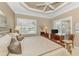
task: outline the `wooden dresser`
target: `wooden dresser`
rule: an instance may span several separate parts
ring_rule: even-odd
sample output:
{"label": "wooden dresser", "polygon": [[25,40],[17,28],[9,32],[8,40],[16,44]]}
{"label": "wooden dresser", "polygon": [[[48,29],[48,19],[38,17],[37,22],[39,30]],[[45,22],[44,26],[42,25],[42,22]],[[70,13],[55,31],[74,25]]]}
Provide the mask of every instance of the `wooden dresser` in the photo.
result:
{"label": "wooden dresser", "polygon": [[59,44],[63,46],[64,46],[62,41],[64,38],[64,36],[62,35],[50,34],[51,36],[50,35],[50,40]]}
{"label": "wooden dresser", "polygon": [[41,32],[40,35],[49,39],[49,33]]}
{"label": "wooden dresser", "polygon": [[[61,46],[65,47],[64,42],[63,41],[65,37],[64,36],[64,35],[51,34],[43,32],[41,32],[40,35],[46,38],[47,38],[52,41],[56,43],[61,45]],[[70,35],[69,40],[72,40],[72,44],[74,47],[74,42],[73,44],[74,40],[74,35],[70,34],[69,37]]]}

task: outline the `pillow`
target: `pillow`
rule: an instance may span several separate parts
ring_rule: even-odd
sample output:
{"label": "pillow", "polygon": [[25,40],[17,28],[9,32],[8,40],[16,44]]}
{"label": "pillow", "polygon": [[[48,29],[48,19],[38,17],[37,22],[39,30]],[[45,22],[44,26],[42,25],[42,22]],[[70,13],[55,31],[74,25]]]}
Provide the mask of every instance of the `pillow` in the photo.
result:
{"label": "pillow", "polygon": [[10,45],[8,47],[9,52],[15,54],[21,54],[22,53],[21,49],[21,45],[19,41],[18,41],[14,38],[12,38],[11,41]]}
{"label": "pillow", "polygon": [[22,41],[24,38],[21,34],[19,35],[17,35],[16,38],[18,41]]}
{"label": "pillow", "polygon": [[15,37],[20,34],[17,33],[9,33],[9,35],[13,38],[17,38]]}
{"label": "pillow", "polygon": [[11,38],[8,34],[0,38],[0,46],[4,46],[8,47],[11,41]]}
{"label": "pillow", "polygon": [[7,56],[8,55],[8,51],[7,47],[9,46],[11,39],[11,38],[8,34],[0,38],[0,56]]}

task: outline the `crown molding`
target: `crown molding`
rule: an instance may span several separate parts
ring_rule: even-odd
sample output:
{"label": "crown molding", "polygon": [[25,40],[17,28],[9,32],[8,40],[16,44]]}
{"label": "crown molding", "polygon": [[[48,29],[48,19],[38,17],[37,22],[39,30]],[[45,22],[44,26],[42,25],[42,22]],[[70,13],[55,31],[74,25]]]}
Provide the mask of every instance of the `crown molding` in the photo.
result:
{"label": "crown molding", "polygon": [[29,10],[38,12],[45,13],[49,13],[54,12],[62,7],[67,4],[67,2],[63,2],[61,5],[56,8],[56,9],[44,12],[44,11],[36,9],[30,7],[26,4],[23,2],[21,2],[20,5],[26,9],[30,9]]}

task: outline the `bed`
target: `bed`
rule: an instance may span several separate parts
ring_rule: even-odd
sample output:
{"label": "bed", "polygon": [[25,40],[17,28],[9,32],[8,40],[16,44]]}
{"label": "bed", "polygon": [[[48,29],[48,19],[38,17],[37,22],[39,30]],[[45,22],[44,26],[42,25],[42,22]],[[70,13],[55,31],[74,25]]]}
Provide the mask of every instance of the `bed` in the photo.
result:
{"label": "bed", "polygon": [[22,56],[42,56],[51,52],[54,51],[59,50],[57,49],[64,48],[62,46],[58,45],[58,44],[51,41],[46,38],[45,38],[41,36],[34,36],[30,37],[26,37],[21,41],[22,53],[23,54],[17,54],[17,55],[15,54],[9,54],[9,56],[19,56],[19,55]]}

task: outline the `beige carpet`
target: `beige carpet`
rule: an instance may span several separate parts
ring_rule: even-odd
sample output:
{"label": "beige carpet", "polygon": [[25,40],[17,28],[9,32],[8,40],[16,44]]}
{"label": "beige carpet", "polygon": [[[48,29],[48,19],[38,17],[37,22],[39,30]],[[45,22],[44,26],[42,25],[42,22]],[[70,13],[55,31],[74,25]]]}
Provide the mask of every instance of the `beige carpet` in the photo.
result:
{"label": "beige carpet", "polygon": [[72,56],[79,56],[79,48],[75,47],[76,48],[72,49]]}

